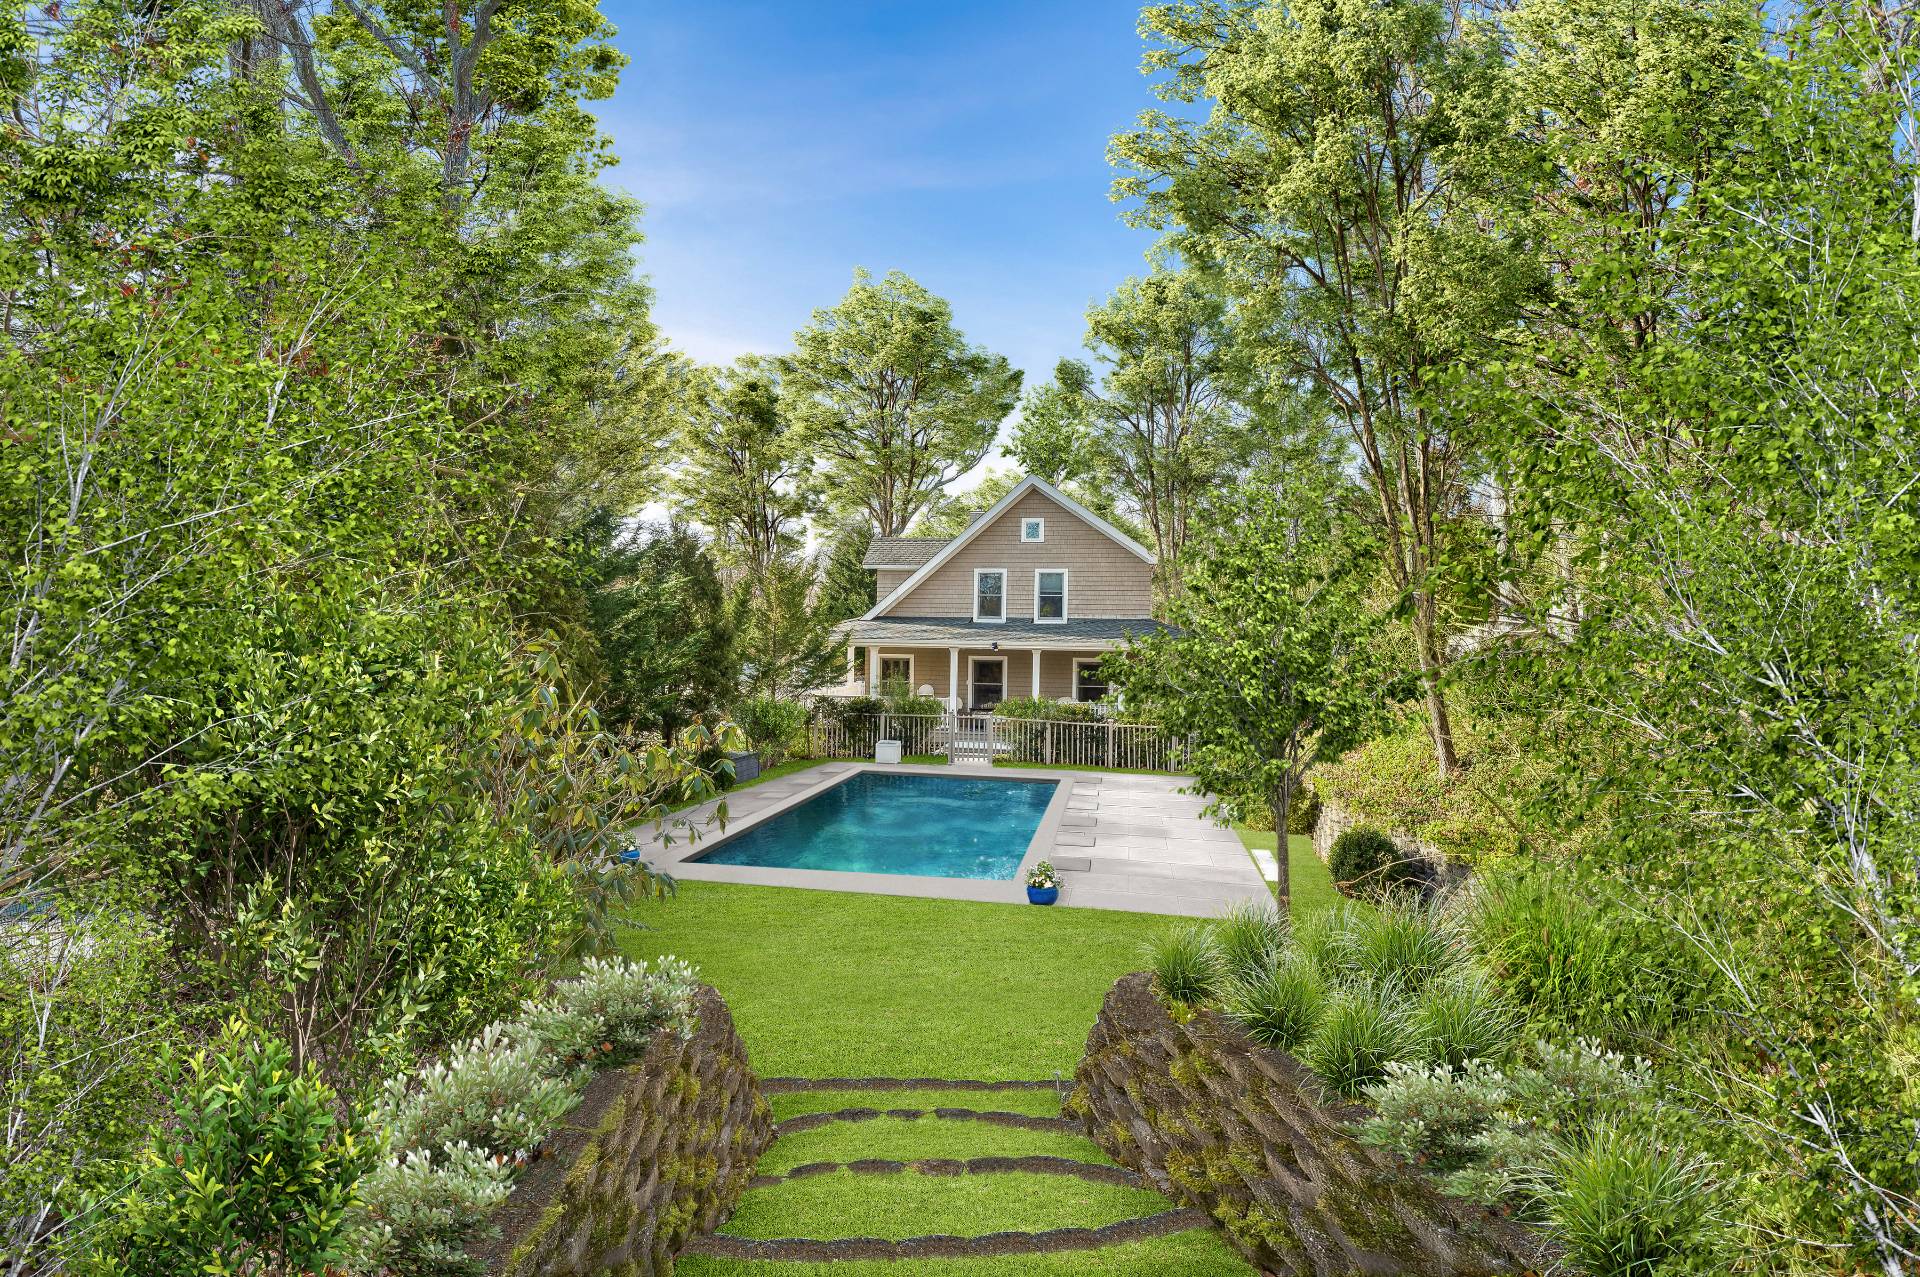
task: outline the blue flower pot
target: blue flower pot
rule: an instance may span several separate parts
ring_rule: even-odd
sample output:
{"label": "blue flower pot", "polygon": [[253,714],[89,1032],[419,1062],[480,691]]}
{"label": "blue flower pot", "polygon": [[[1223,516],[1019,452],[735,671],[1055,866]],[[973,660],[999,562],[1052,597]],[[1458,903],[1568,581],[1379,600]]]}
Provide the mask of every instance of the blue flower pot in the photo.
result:
{"label": "blue flower pot", "polygon": [[1059,887],[1040,887],[1028,886],[1026,890],[1030,903],[1038,905],[1052,905],[1057,901],[1059,893]]}

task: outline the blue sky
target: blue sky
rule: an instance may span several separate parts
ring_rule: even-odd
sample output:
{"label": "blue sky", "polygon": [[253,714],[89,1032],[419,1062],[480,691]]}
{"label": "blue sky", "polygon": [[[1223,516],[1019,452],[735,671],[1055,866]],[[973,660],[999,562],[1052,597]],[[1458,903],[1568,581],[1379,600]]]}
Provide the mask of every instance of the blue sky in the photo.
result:
{"label": "blue sky", "polygon": [[643,268],[657,289],[656,319],[676,346],[714,363],[748,351],[782,352],[813,310],[841,298],[856,266],[903,270],[949,300],[968,339],[1008,356],[1034,384],[1080,347],[1085,307],[1144,266],[1152,233],[1125,228],[1108,196],[1107,139],[1155,102],[1139,70],[1138,0],[1027,0],[1023,3],[699,3],[655,5],[609,0],[602,7],[620,28],[618,44],[631,59],[616,98],[596,105],[621,161],[606,179],[645,202]]}

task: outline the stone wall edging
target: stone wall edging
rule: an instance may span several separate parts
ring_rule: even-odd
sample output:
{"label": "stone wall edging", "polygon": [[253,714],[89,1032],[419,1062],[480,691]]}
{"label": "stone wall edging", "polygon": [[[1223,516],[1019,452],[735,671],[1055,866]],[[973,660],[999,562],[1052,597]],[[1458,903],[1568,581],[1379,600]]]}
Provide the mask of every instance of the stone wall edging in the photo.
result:
{"label": "stone wall edging", "polygon": [[586,1277],[615,1270],[633,1277],[668,1277],[675,1257],[691,1240],[717,1229],[736,1205],[772,1137],[771,1113],[725,1003],[712,987],[701,985],[696,997],[698,1027],[688,1039],[662,1032],[635,1063],[600,1073],[549,1144],[547,1154],[525,1170],[494,1217],[502,1236],[469,1249],[494,1277]]}
{"label": "stone wall edging", "polygon": [[1327,1096],[1311,1073],[1286,1053],[1258,1046],[1227,1020],[1205,1009],[1180,1022],[1153,991],[1149,975],[1125,976],[1110,989],[1076,1074],[1070,1105],[1088,1133],[1117,1163],[1136,1172],[1177,1203],[1206,1211],[1232,1244],[1261,1272],[1296,1277],[1346,1277],[1352,1273],[1406,1274],[1410,1277],[1511,1277],[1544,1271],[1552,1255],[1537,1236],[1513,1221],[1468,1202],[1443,1196],[1421,1173],[1352,1138],[1345,1126],[1364,1111]]}

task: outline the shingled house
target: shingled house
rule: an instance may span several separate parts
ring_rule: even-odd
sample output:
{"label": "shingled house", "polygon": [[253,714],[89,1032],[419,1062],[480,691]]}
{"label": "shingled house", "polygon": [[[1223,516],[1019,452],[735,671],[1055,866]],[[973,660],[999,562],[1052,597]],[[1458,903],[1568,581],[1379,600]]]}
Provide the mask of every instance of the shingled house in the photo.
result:
{"label": "shingled house", "polygon": [[850,651],[852,674],[842,693],[858,694],[899,681],[956,709],[984,710],[1011,696],[1097,701],[1109,690],[1098,674],[1100,658],[1130,635],[1163,628],[1151,615],[1154,556],[1130,537],[1039,478],[1028,476],[954,538],[876,537],[864,563],[877,571],[875,607],[841,629]]}

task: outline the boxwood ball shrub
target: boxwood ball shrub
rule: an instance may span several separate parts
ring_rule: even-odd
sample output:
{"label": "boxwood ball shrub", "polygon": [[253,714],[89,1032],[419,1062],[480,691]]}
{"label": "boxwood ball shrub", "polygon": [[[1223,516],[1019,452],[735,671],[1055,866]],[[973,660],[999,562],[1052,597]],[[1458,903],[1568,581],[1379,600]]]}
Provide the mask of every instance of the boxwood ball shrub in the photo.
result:
{"label": "boxwood ball shrub", "polygon": [[1358,826],[1341,833],[1334,841],[1328,855],[1329,869],[1337,887],[1346,894],[1365,899],[1379,899],[1399,891],[1416,891],[1426,886],[1427,878],[1424,866],[1417,857],[1404,855],[1389,835],[1375,828]]}

